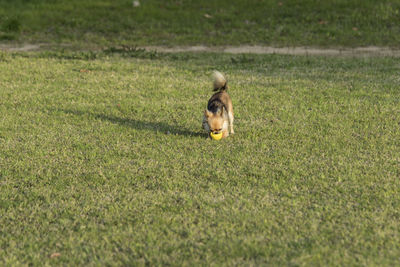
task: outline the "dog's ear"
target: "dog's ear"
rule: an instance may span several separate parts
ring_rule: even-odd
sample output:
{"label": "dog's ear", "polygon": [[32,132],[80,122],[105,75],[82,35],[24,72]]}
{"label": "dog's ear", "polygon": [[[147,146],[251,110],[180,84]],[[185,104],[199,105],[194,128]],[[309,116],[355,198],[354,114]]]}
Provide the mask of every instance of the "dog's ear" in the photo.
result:
{"label": "dog's ear", "polygon": [[211,112],[206,109],[205,111],[204,109],[204,114],[206,118],[208,118],[212,116],[212,112]]}

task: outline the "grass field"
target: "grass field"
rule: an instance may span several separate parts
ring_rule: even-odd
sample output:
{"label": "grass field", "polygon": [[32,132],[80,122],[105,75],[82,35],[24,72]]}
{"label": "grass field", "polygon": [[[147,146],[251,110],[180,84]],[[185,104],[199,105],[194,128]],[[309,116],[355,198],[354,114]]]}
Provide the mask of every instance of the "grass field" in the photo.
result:
{"label": "grass field", "polygon": [[0,0],[0,41],[7,42],[44,43],[54,47],[61,43],[67,46],[81,49],[109,47],[119,45],[139,46],[144,45],[225,45],[258,44],[276,46],[321,46],[326,47],[359,46],[386,46],[399,47],[400,39],[400,0],[333,0],[329,1],[309,0],[220,0],[216,1],[200,0],[142,0],[139,7],[133,7],[132,0],[84,0],[55,1],[45,0]]}
{"label": "grass field", "polygon": [[[138,52],[122,54],[79,52],[0,54],[0,265],[190,265],[253,265],[328,266],[398,265],[400,258],[400,112],[399,61],[391,58],[352,58],[194,54],[162,54]],[[236,135],[221,141],[207,140],[200,129],[202,112],[211,93],[210,73],[215,68],[227,74],[236,114]]]}
{"label": "grass field", "polygon": [[[0,266],[45,266],[56,265],[79,266],[190,266],[394,266],[400,263],[400,67],[398,59],[387,57],[328,57],[230,54],[182,53],[163,54],[141,50],[136,46],[217,45],[243,45],[338,47],[375,46],[400,47],[400,2],[393,0],[378,1],[258,0],[181,1],[141,0],[139,7],[133,7],[131,0],[69,0],[0,0],[0,41],[2,45],[44,44],[45,50],[33,53],[0,52]],[[202,115],[211,92],[210,75],[214,69],[227,74],[235,111],[235,135],[221,141],[210,141],[201,130]]]}

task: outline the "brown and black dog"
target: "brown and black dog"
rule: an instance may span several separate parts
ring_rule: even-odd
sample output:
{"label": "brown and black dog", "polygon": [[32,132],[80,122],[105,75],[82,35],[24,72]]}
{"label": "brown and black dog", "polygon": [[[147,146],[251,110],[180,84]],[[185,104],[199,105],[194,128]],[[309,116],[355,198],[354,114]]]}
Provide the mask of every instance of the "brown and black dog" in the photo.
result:
{"label": "brown and black dog", "polygon": [[204,130],[210,135],[210,133],[217,134],[222,133],[222,138],[229,136],[229,133],[234,135],[233,124],[234,116],[233,112],[233,108],[231,99],[227,92],[228,87],[226,78],[219,72],[216,70],[213,74],[214,79],[213,88],[214,93],[211,97],[208,102],[207,108],[204,112],[203,122],[202,125]]}

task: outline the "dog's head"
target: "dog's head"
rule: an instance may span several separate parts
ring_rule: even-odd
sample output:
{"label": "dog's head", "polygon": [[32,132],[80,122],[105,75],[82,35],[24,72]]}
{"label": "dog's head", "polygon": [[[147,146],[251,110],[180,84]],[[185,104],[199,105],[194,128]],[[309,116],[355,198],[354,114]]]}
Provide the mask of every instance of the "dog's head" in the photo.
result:
{"label": "dog's head", "polygon": [[206,109],[204,112],[204,114],[207,120],[207,123],[209,127],[209,131],[214,133],[215,134],[219,133],[223,130],[223,126],[225,121],[223,109],[219,109],[216,113],[214,113]]}

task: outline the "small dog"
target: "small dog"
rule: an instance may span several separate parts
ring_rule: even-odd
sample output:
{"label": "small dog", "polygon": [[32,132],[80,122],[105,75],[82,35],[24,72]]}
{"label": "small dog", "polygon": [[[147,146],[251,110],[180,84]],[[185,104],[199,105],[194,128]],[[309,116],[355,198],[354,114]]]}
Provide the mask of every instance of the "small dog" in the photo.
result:
{"label": "small dog", "polygon": [[[213,88],[214,93],[211,97],[208,102],[207,108],[204,112],[203,123],[202,122],[203,129],[207,132],[209,136],[211,132],[215,134],[222,133],[222,138],[229,136],[229,133],[234,134],[233,125],[234,116],[233,111],[233,107],[231,99],[227,92],[228,87],[227,85],[227,81],[223,75],[220,72],[216,71],[213,74],[214,79]],[[228,125],[229,127],[229,132],[228,131]]]}

